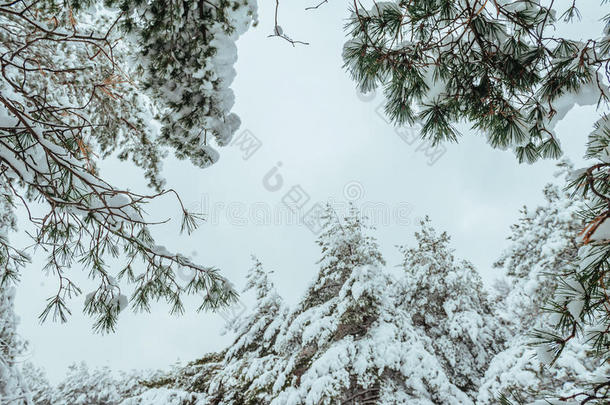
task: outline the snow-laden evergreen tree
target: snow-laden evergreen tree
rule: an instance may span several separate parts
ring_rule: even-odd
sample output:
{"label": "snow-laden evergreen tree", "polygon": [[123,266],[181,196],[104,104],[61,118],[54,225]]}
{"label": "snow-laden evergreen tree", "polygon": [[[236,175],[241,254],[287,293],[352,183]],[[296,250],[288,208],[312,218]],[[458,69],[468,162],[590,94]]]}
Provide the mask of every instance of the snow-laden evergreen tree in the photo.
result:
{"label": "snow-laden evergreen tree", "polygon": [[[28,390],[28,395],[33,405],[115,405],[156,404],[160,403],[182,405],[182,402],[170,401],[179,397],[193,399],[197,394],[183,393],[179,390],[165,389],[156,392],[152,389],[155,382],[177,371],[173,369],[168,373],[162,373],[157,371],[127,372],[112,371],[107,367],[90,368],[83,362],[71,365],[62,380],[56,385],[50,384],[44,371],[31,363],[27,363],[23,370],[24,379]],[[155,403],[152,398],[163,399]],[[141,397],[138,395],[143,392],[148,394]]]}
{"label": "snow-laden evergreen tree", "polygon": [[265,270],[261,262],[253,256],[253,266],[248,273],[246,286],[244,292],[252,291],[255,295],[255,303],[250,313],[243,317],[237,319],[237,323],[233,325],[233,329],[237,336],[235,341],[227,351],[225,359],[229,361],[242,357],[246,353],[250,356],[260,356],[266,354],[272,347],[279,328],[286,315],[286,308],[271,279],[273,273]]}
{"label": "snow-laden evergreen tree", "polygon": [[23,404],[28,403],[27,388],[20,371],[20,364],[23,360],[27,343],[17,332],[19,319],[14,310],[14,303],[19,272],[28,258],[23,252],[10,248],[8,242],[9,232],[14,230],[16,219],[13,212],[12,199],[9,192],[6,188],[0,187],[0,404],[7,403]]}
{"label": "snow-laden evergreen tree", "polygon": [[[562,274],[577,258],[578,245],[575,237],[581,229],[581,220],[578,215],[586,205],[583,201],[570,198],[569,193],[563,190],[558,184],[546,184],[543,191],[545,203],[531,211],[527,207],[523,207],[518,222],[511,226],[510,243],[494,266],[501,274],[505,274],[507,286],[498,295],[500,299],[498,313],[504,323],[510,326],[514,333],[521,333],[533,330],[532,326],[543,317],[545,304],[552,298],[560,280],[556,275]],[[566,162],[560,164],[561,170],[556,173],[557,177],[568,175],[572,165]]]}
{"label": "snow-laden evergreen tree", "polygon": [[369,229],[355,209],[351,207],[348,215],[344,218],[340,218],[330,205],[327,205],[324,219],[325,223],[317,242],[321,250],[322,256],[318,262],[320,269],[316,280],[309,288],[302,306],[301,311],[305,311],[311,307],[326,302],[337,295],[356,268],[367,266],[383,266],[385,262],[379,250],[375,239],[366,233]]}
{"label": "snow-laden evergreen tree", "polygon": [[[610,121],[607,116],[610,78],[610,11],[607,0],[596,6],[582,1],[561,2],[530,0],[434,0],[418,1],[394,0],[374,3],[369,9],[354,1],[343,55],[346,67],[363,92],[382,86],[387,99],[385,111],[397,125],[422,123],[421,137],[434,143],[458,140],[459,134],[455,124],[462,121],[471,126],[472,132],[485,136],[492,147],[513,150],[520,162],[532,162],[540,158],[558,158],[562,153],[555,127],[575,105],[596,105],[601,116],[588,136],[586,158],[590,159],[586,168],[575,172],[570,187],[574,195],[579,194],[590,201],[582,213],[582,248],[570,268],[557,275],[557,284],[565,286],[552,307],[561,320],[545,332],[539,332],[539,341],[558,358],[569,342],[580,339],[589,342],[589,351],[603,361],[610,353],[610,308],[606,287],[610,281]],[[600,20],[599,35],[588,38],[559,36],[564,25],[579,20],[581,5],[597,7]],[[581,401],[610,401],[610,378],[582,386],[582,392],[571,399]]]}
{"label": "snow-laden evergreen tree", "polygon": [[51,385],[44,370],[31,362],[26,362],[23,367],[22,372],[24,381],[30,401],[36,405],[53,405],[53,399],[55,395],[55,389]]}
{"label": "snow-laden evergreen tree", "polygon": [[446,232],[438,234],[431,225],[430,220],[426,217],[421,223],[421,229],[415,233],[417,244],[412,247],[401,247],[405,259],[402,265],[405,272],[404,281],[405,289],[402,301],[414,324],[432,343],[432,351],[440,361],[451,382],[472,397],[475,397],[482,377],[493,355],[499,351],[505,338],[503,330],[493,313],[491,304],[485,291],[480,276],[470,262],[456,260],[449,245],[450,239]]}
{"label": "snow-laden evergreen tree", "polygon": [[[414,323],[412,303],[406,295],[402,284],[389,275],[374,238],[369,235],[369,229],[355,211],[341,221],[330,208],[325,229],[318,240],[323,253],[319,275],[294,313],[283,334],[278,339],[278,349],[292,354],[276,386],[287,385],[274,398],[271,404],[315,404],[319,403],[374,404],[471,404],[472,400],[465,391],[456,385],[444,366],[444,359],[435,352],[432,339]],[[420,292],[422,296],[433,296],[437,292],[424,286]]]}
{"label": "snow-laden evergreen tree", "polygon": [[[368,228],[353,208],[345,218],[340,218],[331,206],[327,206],[324,218],[325,224],[317,242],[321,249],[322,256],[318,263],[320,267],[317,277],[307,291],[304,298],[293,312],[277,340],[276,350],[285,357],[273,387],[273,404],[322,403],[363,401],[368,397],[370,402],[379,395],[380,377],[384,370],[366,360],[375,354],[373,346],[364,344],[365,338],[379,319],[384,305],[389,307],[387,291],[391,280],[384,273],[383,268],[385,264],[374,238],[368,234]],[[361,362],[356,369],[358,356]],[[378,356],[381,363],[384,356]]]}
{"label": "snow-laden evergreen tree", "polygon": [[89,369],[84,362],[70,366],[66,376],[57,386],[51,403],[59,405],[86,405],[90,404],[109,405],[117,404],[121,400],[120,387],[108,368]]}
{"label": "snow-laden evergreen tree", "polygon": [[[33,242],[48,252],[46,267],[57,277],[58,293],[49,299],[43,319],[50,315],[64,321],[69,314],[67,299],[81,291],[71,280],[70,267],[83,266],[99,286],[87,296],[85,311],[96,318],[95,329],[111,331],[128,298],[135,310],[147,310],[151,300],[166,299],[175,313],[182,311],[181,295],[197,293],[203,298],[200,309],[214,308],[236,298],[231,285],[212,268],[195,264],[183,255],[170,252],[155,243],[148,227],[154,220],[144,218],[143,206],[153,198],[176,192],[165,188],[160,169],[168,150],[200,167],[206,167],[219,158],[212,145],[226,146],[239,125],[239,120],[232,112],[233,94],[229,87],[235,75],[236,40],[256,19],[256,6],[253,0],[211,0],[190,2],[122,0],[99,1],[94,0],[5,2],[0,8],[0,62],[3,67],[0,76],[0,185],[8,195],[15,197],[28,207],[32,201],[43,202],[47,210],[38,215],[29,210],[29,219],[35,227]],[[118,188],[99,173],[98,163],[113,154],[142,168],[153,193],[139,193]],[[121,291],[116,273],[106,262],[108,256],[123,258],[124,266],[119,275],[131,285],[133,291]],[[185,210],[178,197],[183,213],[183,230],[191,231],[196,226],[197,216]],[[176,267],[191,271],[194,276],[186,288],[176,281]],[[4,239],[0,245],[5,250],[13,249]]]}
{"label": "snow-laden evergreen tree", "polygon": [[18,318],[15,314],[14,309],[14,299],[16,291],[16,287],[5,287],[0,288],[0,404],[8,403],[23,404],[27,403],[27,390],[21,374],[19,362],[25,349],[25,343],[21,337],[17,332]]}
{"label": "snow-laden evergreen tree", "polygon": [[[549,184],[544,187],[545,204],[531,211],[524,207],[517,223],[511,227],[510,244],[494,266],[507,276],[500,285],[496,314],[511,331],[511,336],[504,350],[492,360],[478,397],[478,404],[496,404],[502,394],[525,403],[548,396],[549,400],[557,394],[566,395],[576,393],[582,384],[601,380],[608,371],[583,342],[571,341],[564,349],[562,355],[552,364],[553,354],[543,346],[539,348],[531,347],[531,343],[535,341],[536,331],[552,329],[560,318],[543,309],[549,307],[562,281],[556,276],[565,272],[576,259],[578,248],[575,237],[581,227],[581,220],[578,215],[587,203],[573,198],[556,184]],[[566,163],[561,163],[562,170],[556,174],[564,176],[571,166]]]}
{"label": "snow-laden evergreen tree", "polygon": [[[229,327],[236,335],[234,342],[224,351],[193,362],[172,376],[161,376],[151,383],[155,390],[166,390],[169,382],[171,387],[180,389],[183,393],[196,393],[203,403],[224,404],[254,404],[265,403],[265,391],[269,390],[275,381],[274,375],[269,371],[282,361],[273,348],[279,329],[288,314],[281,298],[277,293],[270,277],[272,273],[265,270],[261,262],[253,256],[253,266],[248,273],[244,293],[253,292],[255,296],[254,306],[246,314],[239,317]],[[151,390],[147,390],[138,398],[132,399],[125,404],[138,403],[151,394]]]}
{"label": "snow-laden evergreen tree", "polygon": [[261,262],[254,258],[254,265],[248,274],[246,287],[244,293],[250,290],[255,293],[256,299],[253,309],[248,315],[239,320],[234,327],[237,337],[234,342],[225,352],[222,369],[209,381],[208,390],[212,402],[229,403],[258,404],[265,400],[265,392],[274,383],[272,370],[276,364],[281,362],[273,347],[281,326],[287,315],[287,311],[270,278],[271,273],[264,270]]}

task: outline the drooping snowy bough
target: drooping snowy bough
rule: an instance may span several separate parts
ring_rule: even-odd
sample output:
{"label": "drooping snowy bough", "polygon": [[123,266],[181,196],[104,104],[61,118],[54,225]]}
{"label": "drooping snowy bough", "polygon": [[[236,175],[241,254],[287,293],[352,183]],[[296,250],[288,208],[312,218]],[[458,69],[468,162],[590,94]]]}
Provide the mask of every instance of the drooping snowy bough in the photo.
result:
{"label": "drooping snowy bough", "polygon": [[[65,299],[81,291],[70,279],[69,268],[75,264],[85,267],[100,285],[86,297],[86,311],[97,318],[95,328],[102,330],[112,329],[127,299],[104,260],[106,256],[122,256],[126,265],[117,275],[135,286],[129,300],[135,309],[147,309],[151,300],[166,299],[177,312],[182,311],[181,294],[203,292],[202,309],[221,305],[236,297],[230,285],[215,269],[198,265],[181,255],[169,252],[153,242],[142,207],[153,198],[167,194],[178,195],[165,188],[159,170],[167,149],[203,168],[218,160],[218,154],[211,144],[226,145],[241,122],[232,112],[233,94],[229,87],[235,75],[233,67],[237,57],[235,41],[256,19],[256,4],[252,0],[175,2],[166,0],[140,1],[62,1],[46,0],[8,2],[0,5],[0,182],[3,188],[2,198],[11,204],[18,201],[25,205],[36,228],[34,242],[48,253],[46,266],[58,277],[58,289],[42,315],[43,319],[50,315],[65,320],[68,313]],[[154,194],[141,194],[117,188],[101,177],[96,163],[113,153],[143,169]],[[4,262],[24,260],[23,254],[2,238],[0,245]],[[186,287],[177,283],[175,271],[178,266],[190,270],[194,276]],[[183,208],[182,229],[189,231],[195,227],[198,217]],[[28,207],[31,201],[42,201],[48,209],[43,215],[35,215]],[[7,266],[0,278],[17,275]]]}

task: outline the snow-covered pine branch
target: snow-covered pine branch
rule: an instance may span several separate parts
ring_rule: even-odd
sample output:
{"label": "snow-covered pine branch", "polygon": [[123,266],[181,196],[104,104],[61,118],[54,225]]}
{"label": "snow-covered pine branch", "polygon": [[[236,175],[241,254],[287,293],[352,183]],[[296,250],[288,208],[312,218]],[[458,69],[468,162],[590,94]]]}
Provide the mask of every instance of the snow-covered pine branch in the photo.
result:
{"label": "snow-covered pine branch", "polygon": [[[96,317],[96,330],[113,330],[119,312],[125,307],[127,294],[134,309],[148,309],[151,300],[165,299],[176,313],[182,311],[181,295],[200,292],[203,298],[200,309],[215,308],[234,299],[236,295],[231,286],[215,269],[195,264],[182,255],[170,252],[154,243],[148,227],[156,223],[143,215],[143,206],[152,199],[165,195],[175,196],[183,212],[182,229],[190,232],[197,224],[198,216],[187,211],[174,191],[166,188],[160,173],[162,161],[167,149],[203,168],[214,163],[219,156],[210,144],[226,145],[239,125],[239,119],[232,113],[233,95],[229,87],[235,74],[233,67],[236,59],[235,40],[256,20],[256,6],[249,0],[229,3],[220,1],[175,2],[163,1],[77,1],[69,2],[51,1],[15,1],[0,5],[0,177],[4,199],[24,204],[35,227],[34,243],[48,253],[46,267],[58,278],[57,294],[50,298],[41,318],[53,317],[64,321],[70,312],[66,300],[81,291],[70,278],[70,266],[84,266],[100,285],[86,297],[85,311]],[[118,188],[102,177],[96,163],[114,153],[143,169],[154,193],[142,194]],[[9,260],[24,261],[22,253],[2,239],[0,246]],[[195,275],[186,287],[175,279],[177,267],[187,268]],[[108,256],[123,258],[125,265],[120,272],[109,268],[105,261]],[[28,206],[33,200],[45,202],[47,210],[43,215],[34,215]],[[116,277],[125,279],[135,287],[130,294],[121,291]]]}

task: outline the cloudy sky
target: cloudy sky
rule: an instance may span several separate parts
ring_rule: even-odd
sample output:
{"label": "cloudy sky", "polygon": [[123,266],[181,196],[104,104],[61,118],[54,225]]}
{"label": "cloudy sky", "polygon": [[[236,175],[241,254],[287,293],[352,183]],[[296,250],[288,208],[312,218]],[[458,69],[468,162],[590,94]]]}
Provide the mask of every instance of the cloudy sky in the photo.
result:
{"label": "cloudy sky", "polygon": [[[238,135],[260,144],[258,149],[243,151],[237,144],[221,149],[221,161],[204,171],[193,168],[189,163],[169,159],[165,165],[165,176],[189,207],[206,213],[209,220],[190,236],[179,236],[177,220],[155,229],[159,244],[193,256],[200,264],[217,266],[240,290],[251,261],[250,255],[255,253],[268,269],[273,270],[277,289],[290,305],[297,302],[316,273],[319,254],[314,233],[282,204],[288,198],[298,196],[306,211],[329,199],[339,206],[349,201],[371,214],[383,254],[391,267],[401,261],[395,245],[412,243],[416,220],[428,214],[438,229],[450,232],[457,255],[473,262],[488,285],[497,275],[491,265],[506,245],[505,238],[522,205],[534,206],[542,200],[541,187],[553,179],[554,161],[519,166],[511,152],[491,150],[482,137],[460,126],[464,135],[459,144],[445,145],[446,151],[434,151],[409,138],[415,129],[395,130],[378,111],[383,100],[379,94],[359,95],[342,66],[343,27],[347,13],[346,2],[332,1],[313,11],[304,11],[309,2],[293,0],[280,5],[280,24],[287,35],[310,44],[294,47],[279,38],[267,38],[273,29],[273,1],[263,1],[259,6],[260,23],[240,39],[236,79],[233,86],[236,97],[235,110],[243,121]],[[166,304],[155,305],[151,314],[122,313],[116,334],[98,336],[91,331],[92,320],[80,314],[84,297],[72,300],[73,316],[68,324],[39,323],[37,317],[44,307],[45,299],[54,293],[55,279],[42,275],[40,256],[24,273],[18,295],[17,310],[21,318],[20,333],[32,343],[27,358],[44,367],[53,381],[59,380],[70,363],[83,360],[92,365],[107,365],[114,369],[164,368],[180,359],[183,363],[230,344],[231,334],[221,334],[225,320],[220,314],[195,313],[196,300],[187,300],[187,312],[181,317],[169,316]],[[586,135],[595,119],[593,108],[576,108],[556,128],[566,153],[577,165],[581,163]],[[140,172],[114,161],[103,167],[103,173],[120,185],[142,191],[145,183]],[[169,197],[151,205],[148,212],[154,218],[178,217],[179,209]],[[585,10],[581,27],[599,27],[593,6],[588,16]],[[243,306],[248,307],[251,296],[242,296]],[[14,242],[28,244],[27,240],[15,235]],[[90,285],[82,276],[83,292]],[[577,37],[585,34],[575,29]]]}

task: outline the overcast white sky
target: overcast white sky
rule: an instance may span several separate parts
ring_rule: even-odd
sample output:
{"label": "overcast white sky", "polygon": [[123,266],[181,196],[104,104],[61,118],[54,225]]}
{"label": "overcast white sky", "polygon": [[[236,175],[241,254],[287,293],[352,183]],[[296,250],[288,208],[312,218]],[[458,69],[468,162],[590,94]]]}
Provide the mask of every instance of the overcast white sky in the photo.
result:
{"label": "overcast white sky", "polygon": [[[438,229],[450,232],[457,256],[473,261],[487,283],[496,276],[491,266],[506,244],[505,239],[523,204],[534,206],[542,200],[541,188],[553,178],[554,162],[539,162],[533,165],[518,165],[511,152],[493,151],[482,138],[466,131],[459,145],[446,145],[447,151],[432,167],[417,145],[407,145],[376,111],[383,99],[378,95],[367,102],[358,97],[353,83],[342,68],[343,28],[347,2],[332,1],[315,11],[304,11],[308,1],[284,1],[280,10],[280,23],[287,34],[311,45],[294,47],[279,38],[266,38],[272,30],[274,1],[262,1],[259,6],[260,24],[240,38],[236,80],[233,86],[236,97],[235,110],[243,121],[239,133],[247,129],[262,142],[262,147],[246,161],[237,147],[221,148],[221,160],[207,170],[197,170],[188,163],[170,159],[164,167],[168,183],[178,191],[187,205],[212,215],[192,236],[178,236],[178,222],[156,228],[157,241],[171,249],[194,255],[200,264],[216,266],[241,289],[253,253],[274,273],[277,289],[290,305],[296,303],[317,271],[318,250],[314,235],[303,224],[261,224],[247,213],[282,209],[281,198],[292,186],[300,186],[310,197],[308,207],[321,200],[346,201],[346,184],[357,207],[383,204],[390,213],[402,208],[402,220],[378,224],[376,233],[389,267],[401,262],[395,245],[413,242],[414,220],[428,214]],[[21,334],[32,342],[29,358],[46,369],[52,381],[59,380],[70,363],[83,360],[92,365],[107,365],[114,369],[164,368],[178,359],[186,362],[230,344],[231,336],[219,334],[225,321],[217,314],[195,313],[196,302],[191,300],[183,317],[169,317],[165,304],[156,305],[151,314],[122,313],[117,332],[106,336],[92,334],[91,321],[80,313],[84,297],[72,300],[73,316],[68,324],[38,323],[37,317],[55,288],[55,280],[41,274],[39,258],[25,271],[18,294],[17,310],[21,318]],[[596,116],[590,107],[571,111],[557,129],[567,155],[580,164],[586,136]],[[117,183],[142,191],[145,184],[140,172],[113,161],[102,172]],[[154,218],[178,217],[178,207],[169,198],[151,205],[149,212]],[[263,178],[279,161],[283,186],[275,193],[263,185]],[[579,27],[597,25],[594,6],[590,17],[585,16]],[[19,244],[25,239],[14,236],[13,240]],[[242,299],[247,307],[250,296]]]}

